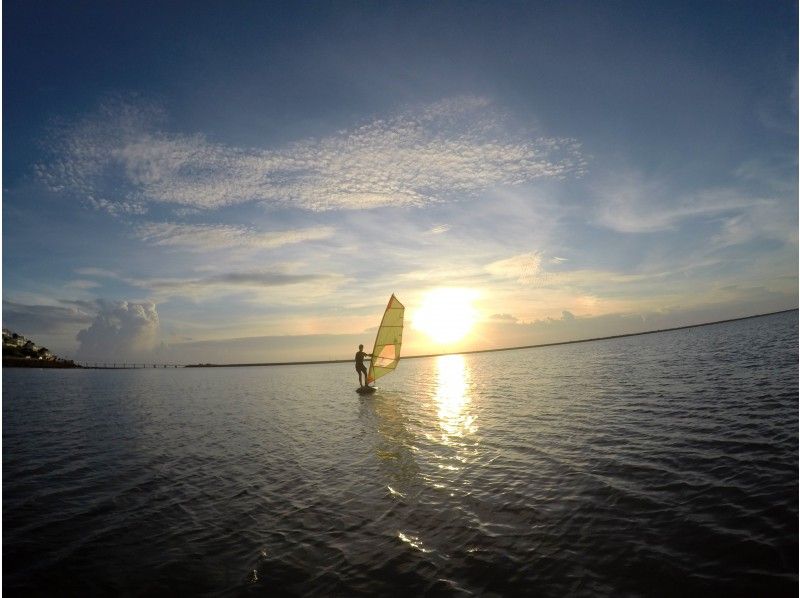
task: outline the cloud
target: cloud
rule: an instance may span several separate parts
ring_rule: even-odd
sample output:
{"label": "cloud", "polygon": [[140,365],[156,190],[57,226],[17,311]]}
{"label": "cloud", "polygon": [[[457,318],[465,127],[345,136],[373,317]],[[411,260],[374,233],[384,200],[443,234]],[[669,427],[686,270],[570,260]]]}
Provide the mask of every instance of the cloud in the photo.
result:
{"label": "cloud", "polygon": [[134,281],[138,286],[144,286],[156,291],[171,290],[180,290],[186,292],[211,287],[275,287],[307,283],[317,283],[335,278],[331,275],[319,274],[295,274],[267,271],[251,271],[249,272],[230,272],[201,278],[173,279],[145,279]]}
{"label": "cloud", "polygon": [[364,333],[357,334],[318,334],[258,336],[209,340],[199,340],[177,341],[170,343],[164,358],[169,361],[192,364],[201,363],[258,363],[352,358],[352,354],[359,343],[365,343]]}
{"label": "cloud", "polygon": [[598,190],[597,221],[603,226],[619,232],[630,233],[649,233],[674,229],[684,221],[705,218],[718,218],[776,203],[774,199],[758,196],[752,196],[733,188],[711,188],[688,194],[675,194],[666,183],[644,179],[640,176],[631,173],[618,177],[613,183],[605,184]]}
{"label": "cloud", "polygon": [[[767,241],[790,245],[797,245],[797,196],[796,175],[786,175],[786,164],[780,160],[769,164],[753,160],[742,165],[733,173],[742,183],[742,188],[728,187],[715,187],[682,194],[672,194],[669,185],[630,174],[618,179],[615,185],[605,186],[599,194],[600,201],[596,213],[600,224],[615,231],[627,233],[651,233],[665,231],[679,231],[688,224],[711,223],[710,231],[703,238],[706,255],[718,254],[720,250],[758,241]],[[761,189],[761,193],[747,191],[754,188]]]}
{"label": "cloud", "polygon": [[79,268],[74,271],[81,276],[93,277],[106,278],[119,278],[119,275],[115,272],[110,270],[91,267],[86,267],[82,268]]}
{"label": "cloud", "polygon": [[544,274],[541,266],[542,258],[542,252],[530,252],[490,263],[485,266],[486,270],[495,277],[509,279],[515,279],[522,284],[529,284],[541,281]]}
{"label": "cloud", "polygon": [[262,309],[266,305],[284,305],[291,308],[309,304],[318,304],[322,299],[326,299],[341,286],[345,278],[338,274],[293,273],[273,271],[250,271],[218,274],[195,278],[181,278],[145,279],[135,281],[136,285],[147,289],[155,300],[162,301],[177,297],[185,297],[195,302],[224,297],[233,297],[258,309]]}
{"label": "cloud", "polygon": [[484,98],[454,98],[390,116],[323,138],[302,140],[281,149],[248,149],[211,142],[202,135],[182,135],[162,130],[163,112],[152,106],[110,101],[96,114],[56,132],[51,141],[55,159],[36,168],[39,176],[51,189],[75,194],[89,204],[106,210],[132,210],[151,202],[177,205],[181,209],[191,208],[212,209],[249,202],[298,207],[315,211],[368,208],[389,205],[421,205],[473,194],[493,187],[516,185],[543,178],[556,178],[581,174],[586,167],[579,146],[573,139],[535,136],[509,132],[505,119]]}
{"label": "cloud", "polygon": [[98,282],[90,280],[80,279],[75,280],[71,281],[65,285],[68,288],[73,288],[77,289],[86,290],[94,288],[101,286]]}
{"label": "cloud", "polygon": [[451,226],[452,225],[446,224],[443,224],[432,227],[428,232],[432,234],[441,234],[446,232],[450,230]]}
{"label": "cloud", "polygon": [[97,300],[98,312],[89,327],[81,330],[76,337],[79,343],[77,354],[78,358],[84,360],[98,360],[129,359],[143,356],[153,350],[157,344],[159,331],[159,318],[155,304],[151,302],[134,302]]}
{"label": "cloud", "polygon": [[500,314],[493,314],[488,318],[491,320],[510,322],[517,322],[518,318],[510,314],[506,313]]}
{"label": "cloud", "polygon": [[7,300],[3,300],[3,321],[5,326],[24,335],[29,335],[55,333],[74,325],[85,324],[92,320],[92,316],[84,309],[77,306],[67,307],[48,305],[30,305]]}
{"label": "cloud", "polygon": [[[190,297],[196,300],[210,296],[222,296],[234,294],[244,291],[256,291],[271,290],[272,299],[279,299],[274,291],[281,288],[291,288],[303,285],[300,298],[295,297],[293,303],[298,303],[330,292],[343,282],[344,278],[339,274],[299,273],[277,270],[250,270],[228,271],[217,273],[212,272],[201,276],[185,277],[131,277],[101,269],[89,268],[82,268],[77,271],[83,275],[114,279],[134,287],[144,289],[153,295],[150,297],[160,302],[173,297]],[[260,303],[271,298],[257,292],[252,298]],[[85,302],[74,301],[70,304],[81,305]]]}
{"label": "cloud", "polygon": [[797,205],[790,211],[776,202],[757,204],[748,210],[724,219],[720,231],[711,238],[712,246],[716,248],[728,247],[747,243],[757,239],[764,239],[777,241],[788,244],[796,245],[798,241],[797,214]]}
{"label": "cloud", "polygon": [[786,196],[796,197],[797,183],[797,157],[795,153],[785,155],[771,156],[767,158],[761,156],[744,161],[733,172],[734,176],[744,184],[757,186],[769,190],[774,193]]}
{"label": "cloud", "polygon": [[143,202],[131,201],[110,201],[106,199],[97,199],[91,195],[87,195],[85,199],[87,205],[98,211],[105,211],[113,216],[130,215],[142,215],[148,213],[148,208]]}
{"label": "cloud", "polygon": [[319,240],[331,237],[334,233],[333,227],[316,227],[270,232],[260,232],[248,227],[225,225],[193,225],[169,223],[148,223],[136,227],[136,234],[140,239],[153,245],[182,247],[194,250],[222,249],[226,248],[245,247],[266,249],[313,240]]}

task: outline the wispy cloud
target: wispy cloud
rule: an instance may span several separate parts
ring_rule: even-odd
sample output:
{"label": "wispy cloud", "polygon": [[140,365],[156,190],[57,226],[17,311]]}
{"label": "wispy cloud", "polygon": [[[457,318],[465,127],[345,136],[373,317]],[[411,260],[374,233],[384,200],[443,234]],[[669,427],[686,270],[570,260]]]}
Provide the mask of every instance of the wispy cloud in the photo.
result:
{"label": "wispy cloud", "polygon": [[76,273],[82,276],[90,277],[103,278],[119,278],[119,274],[111,270],[92,267],[82,267],[75,270]]}
{"label": "wispy cloud", "polygon": [[333,227],[315,227],[269,232],[260,232],[252,228],[220,224],[214,225],[194,225],[171,223],[146,223],[137,227],[135,233],[139,239],[154,245],[180,247],[192,250],[201,250],[246,247],[264,249],[299,243],[306,241],[326,239],[334,234]]}
{"label": "wispy cloud", "polygon": [[167,278],[157,279],[142,279],[134,281],[137,285],[155,290],[178,290],[185,291],[210,287],[243,287],[247,288],[258,287],[274,287],[325,281],[330,279],[331,275],[319,274],[294,274],[266,271],[252,271],[250,272],[232,272],[199,278],[171,279]]}
{"label": "wispy cloud", "polygon": [[758,207],[775,203],[776,199],[749,195],[736,188],[709,188],[688,194],[675,192],[671,185],[658,181],[645,179],[638,175],[629,173],[616,178],[613,182],[604,184],[598,189],[597,218],[600,224],[613,230],[626,233],[647,233],[674,229],[684,221],[703,218],[719,218]]}
{"label": "wispy cloud", "polygon": [[571,139],[511,133],[505,119],[482,98],[455,98],[381,119],[324,138],[303,140],[281,149],[247,149],[211,142],[201,135],[172,134],[160,128],[164,116],[156,108],[116,102],[105,105],[99,113],[64,129],[53,139],[54,161],[38,166],[38,174],[54,190],[71,192],[97,208],[126,211],[150,202],[176,204],[184,208],[212,209],[249,202],[285,205],[315,211],[366,208],[388,205],[420,205],[472,194],[492,187],[516,185],[542,178],[558,178],[583,172],[586,166],[578,143]]}
{"label": "wispy cloud", "polygon": [[495,277],[507,279],[514,279],[523,284],[529,284],[541,281],[544,274],[541,264],[542,262],[542,252],[531,252],[514,256],[504,259],[492,262],[486,265],[486,270]]}
{"label": "wispy cloud", "polygon": [[263,302],[264,297],[257,292],[267,290],[274,291],[279,288],[305,285],[305,295],[309,297],[329,292],[344,281],[341,275],[322,273],[300,273],[285,271],[276,268],[271,270],[246,270],[219,272],[209,272],[198,276],[176,277],[132,277],[106,270],[93,268],[81,268],[76,271],[84,276],[113,279],[149,292],[156,301],[160,302],[172,297],[206,298],[210,296],[221,296],[239,293],[243,291],[255,292],[253,297]]}
{"label": "wispy cloud", "polygon": [[728,247],[747,243],[757,239],[766,239],[796,245],[798,241],[797,214],[796,204],[793,210],[781,205],[777,202],[761,202],[744,211],[724,219],[720,230],[711,240],[711,248],[717,248]]}
{"label": "wispy cloud", "polygon": [[31,335],[41,333],[52,333],[77,324],[83,324],[91,321],[92,317],[86,310],[76,306],[66,307],[41,304],[26,304],[7,300],[3,300],[3,314],[4,326],[8,326],[13,330],[21,333]]}
{"label": "wispy cloud", "polygon": [[501,321],[514,323],[518,321],[518,318],[512,315],[507,313],[496,313],[498,314],[493,314],[489,316],[489,320]]}
{"label": "wispy cloud", "polygon": [[85,290],[95,288],[102,286],[98,282],[90,280],[80,279],[75,280],[71,281],[65,285],[68,288],[80,289]]}

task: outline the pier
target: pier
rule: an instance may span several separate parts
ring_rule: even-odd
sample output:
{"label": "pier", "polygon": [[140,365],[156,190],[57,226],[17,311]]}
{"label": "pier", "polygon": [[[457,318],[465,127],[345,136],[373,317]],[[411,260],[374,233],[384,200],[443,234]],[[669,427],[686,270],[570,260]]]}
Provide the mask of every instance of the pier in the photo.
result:
{"label": "pier", "polygon": [[85,369],[172,369],[183,368],[187,366],[182,364],[164,363],[122,363],[82,362],[76,361],[75,364]]}

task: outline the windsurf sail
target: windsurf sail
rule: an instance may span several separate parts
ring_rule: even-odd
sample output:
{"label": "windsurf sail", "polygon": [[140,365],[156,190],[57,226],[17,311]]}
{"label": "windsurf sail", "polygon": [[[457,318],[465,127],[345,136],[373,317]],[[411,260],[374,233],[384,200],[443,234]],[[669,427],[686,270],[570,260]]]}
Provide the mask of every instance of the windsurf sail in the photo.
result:
{"label": "windsurf sail", "polygon": [[389,300],[377,333],[367,378],[367,384],[371,383],[386,374],[394,370],[399,362],[403,328],[404,307],[393,294]]}

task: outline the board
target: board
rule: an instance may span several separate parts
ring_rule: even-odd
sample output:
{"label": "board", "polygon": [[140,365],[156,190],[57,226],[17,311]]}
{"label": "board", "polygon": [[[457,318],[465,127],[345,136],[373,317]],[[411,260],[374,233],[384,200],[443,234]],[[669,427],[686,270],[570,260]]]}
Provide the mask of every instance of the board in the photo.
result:
{"label": "board", "polygon": [[364,386],[366,387],[361,387],[357,389],[356,390],[357,393],[362,394],[371,394],[375,392],[376,392],[377,388],[370,386]]}

